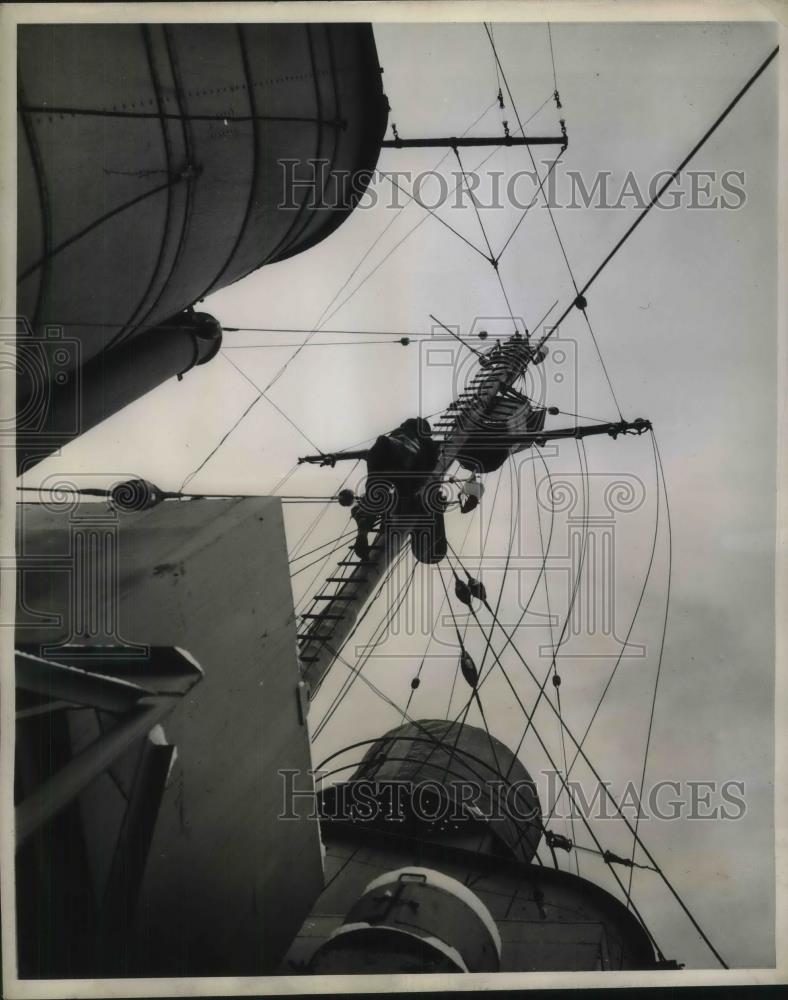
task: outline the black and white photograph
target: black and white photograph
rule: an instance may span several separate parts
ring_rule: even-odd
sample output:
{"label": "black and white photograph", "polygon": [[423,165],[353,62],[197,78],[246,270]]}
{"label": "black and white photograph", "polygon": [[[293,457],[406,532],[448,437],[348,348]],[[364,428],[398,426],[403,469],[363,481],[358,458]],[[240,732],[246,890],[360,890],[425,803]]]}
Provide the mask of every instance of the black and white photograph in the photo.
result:
{"label": "black and white photograph", "polygon": [[743,4],[398,4],[12,4],[2,11],[3,230],[0,333],[2,514],[0,525],[2,972],[4,997],[216,995],[777,983],[784,980],[784,737],[785,499],[785,164],[779,156],[786,6]]}

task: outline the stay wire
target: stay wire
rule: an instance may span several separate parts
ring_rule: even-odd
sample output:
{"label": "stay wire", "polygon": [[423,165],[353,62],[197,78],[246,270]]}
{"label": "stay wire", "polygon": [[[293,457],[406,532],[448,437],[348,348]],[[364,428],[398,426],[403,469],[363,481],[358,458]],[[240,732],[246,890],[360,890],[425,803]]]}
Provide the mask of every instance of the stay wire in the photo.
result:
{"label": "stay wire", "polygon": [[[325,516],[330,508],[327,504],[316,516],[296,543],[289,555],[291,560],[299,557],[300,550]],[[361,460],[357,460],[349,470],[337,488],[338,495],[354,474]]]}
{"label": "stay wire", "polygon": [[[441,784],[446,783],[457,750],[460,736],[471,705],[474,701],[478,707],[484,730],[487,737],[495,766],[494,775],[499,778],[508,786],[511,767],[505,776],[498,756],[494,740],[491,733],[477,688],[473,687],[464,711],[463,722],[458,726],[456,736],[447,760],[441,780]],[[458,625],[440,565],[438,563],[438,570],[458,638],[461,645],[461,654],[464,650],[460,638]],[[434,753],[434,747],[419,766],[418,774]],[[476,617],[472,607],[470,612]],[[537,861],[542,862],[536,855]]]}
{"label": "stay wire", "polygon": [[319,567],[305,588],[296,608],[301,613],[307,610],[312,611],[318,602],[318,595],[313,595],[312,591],[316,584],[319,577],[323,574],[325,566],[332,557],[343,548],[349,549],[347,535],[352,533],[347,530],[352,518],[349,516],[343,528],[343,532],[338,538],[334,547],[319,557],[315,562],[308,565],[312,566],[317,563]]}
{"label": "stay wire", "polygon": [[[550,528],[545,559],[543,559],[538,573],[530,594],[512,631],[512,635],[508,637],[503,648],[504,652],[508,645],[513,642],[513,638],[529,611],[539,585],[546,570],[546,558],[551,552],[555,521],[554,505],[551,510]],[[492,671],[491,667],[486,674],[480,676],[479,687],[483,686]],[[547,470],[547,465],[540,451],[539,456]],[[463,561],[454,553],[461,565]]]}
{"label": "stay wire", "polygon": [[[448,598],[447,594],[441,601],[437,611],[429,634],[427,640],[415,678],[416,680],[420,681],[423,668],[431,645],[440,620],[440,616]],[[411,688],[400,725],[404,725],[405,715],[409,709],[414,696],[416,688],[411,685]],[[460,548],[462,552],[469,536],[471,528],[473,525],[473,518],[468,518],[468,525]],[[455,671],[455,684],[459,668],[459,663]],[[447,711],[447,715],[450,708],[450,702]],[[451,686],[453,692],[454,685]]]}
{"label": "stay wire", "polygon": [[[425,215],[414,224],[386,254],[364,277],[354,289],[331,313],[326,319],[326,323],[343,308],[361,289],[366,282],[374,276],[377,272],[417,229],[426,222],[428,216]],[[484,165],[504,147],[502,145],[496,147],[489,153],[475,166],[473,170],[478,170]],[[553,96],[549,95],[542,103],[536,111],[526,120],[525,125],[540,112]],[[495,105],[494,101],[486,110],[462,135],[466,135]],[[441,159],[434,169],[441,165],[451,154],[449,150]],[[455,194],[459,186],[458,182],[449,194]]]}
{"label": "stay wire", "polygon": [[[413,581],[418,563],[414,562],[411,574],[394,607],[388,611],[376,629],[361,658],[358,662],[356,672],[350,676],[349,681],[345,686],[340,698],[327,715],[321,729],[325,727],[342,703],[358,677],[366,666],[375,650],[379,647],[385,633],[393,622],[402,605],[406,599]],[[397,565],[403,560],[399,559]],[[402,558],[405,554],[403,549]]]}
{"label": "stay wire", "polygon": [[[667,575],[665,609],[653,692],[642,769],[638,802],[642,802],[657,699],[667,632],[672,580],[672,532],[667,487],[656,437],[652,429],[651,433],[660,474],[661,486],[664,493],[667,537]],[[637,809],[635,821],[635,830],[630,860],[633,866],[630,871],[627,893],[627,906],[629,907],[634,869],[634,864],[641,809]]]}
{"label": "stay wire", "polygon": [[623,421],[623,416],[611,379],[588,315],[587,308],[583,307],[581,311],[587,326],[606,380],[616,409],[619,415],[619,419]]}
{"label": "stay wire", "polygon": [[[567,779],[563,777],[537,727],[533,726],[533,730],[536,737],[551,766],[561,781],[574,806],[576,805]],[[528,717],[527,711],[500,659],[500,654],[493,649],[493,656],[516,701],[524,715]],[[632,908],[656,950],[660,959],[665,958],[634,903],[631,903]],[[603,849],[586,816],[581,810],[579,814],[589,834],[604,858]],[[605,858],[611,873],[619,886],[623,894],[627,893],[625,887],[611,863]],[[537,683],[535,676],[513,643],[512,648],[526,667],[533,680]],[[498,620],[497,624],[510,643],[512,636]],[[568,732],[571,739],[571,733],[565,723],[561,720],[562,727]],[[619,806],[618,811],[625,823],[627,822]],[[616,806],[618,805],[605,787],[606,792]],[[555,708],[548,698],[548,702],[555,713]],[[664,874],[660,873],[665,881]],[[597,780],[601,780],[597,774]]]}
{"label": "stay wire", "polygon": [[[610,862],[605,855],[602,846],[584,813],[580,810],[579,814],[588,832],[609,868],[622,893],[626,893],[625,886]],[[537,727],[533,726],[533,730],[536,737],[551,766],[561,781],[574,806],[576,805],[567,780],[561,773]],[[527,711],[501,660],[499,653],[492,649],[495,664],[499,669],[523,714],[527,717]],[[633,902],[631,908],[639,920],[661,959],[665,958],[654,938]],[[515,652],[527,668],[532,679],[536,682],[535,676],[526,663],[516,646],[511,645]],[[510,641],[511,636],[498,618],[493,621]],[[612,802],[616,805],[620,816],[627,823],[626,819],[609,791],[605,789]],[[571,733],[562,719],[562,725],[571,737]],[[548,698],[548,702],[555,713],[555,708]],[[664,874],[660,871],[663,880],[668,884]],[[487,610],[492,611],[488,603]],[[597,780],[601,780],[597,774]],[[649,855],[651,861],[656,864]],[[504,780],[508,780],[505,776]]]}
{"label": "stay wire", "polygon": [[[555,94],[558,95],[558,87],[556,67],[550,22],[548,22],[547,27],[549,46],[552,68]],[[491,41],[494,43],[491,34]]]}
{"label": "stay wire", "polygon": [[[578,563],[578,568],[563,624],[557,643],[553,644],[550,666],[544,680],[539,687],[539,691],[531,712],[527,717],[527,724],[518,744],[516,754],[520,751],[529,730],[533,724],[534,715],[544,695],[548,703],[556,711],[549,697],[545,695],[547,684],[551,676],[557,674],[556,659],[558,651],[563,644],[575,606],[585,564],[588,538],[587,487],[587,469],[584,471],[580,448],[580,442],[576,441],[577,450],[583,488],[582,513],[583,532]],[[563,721],[559,711],[558,716],[559,726],[563,727]]]}
{"label": "stay wire", "polygon": [[[358,293],[363,286],[405,241],[425,222],[427,217],[423,216],[411,228],[386,254],[383,258],[360,282],[341,303],[334,308],[326,318],[326,323],[338,312]],[[389,221],[354,269],[351,275],[342,287],[340,294],[347,286],[362,264],[385,234],[399,218],[399,212]],[[468,127],[462,134],[466,135],[492,110],[496,102],[492,102]],[[438,161],[433,169],[435,172],[451,154],[448,150]],[[329,309],[339,296],[337,294],[331,302]]]}
{"label": "stay wire", "polygon": [[[639,595],[631,618],[614,665],[583,734],[578,747],[569,766],[567,774],[571,774],[577,760],[587,740],[589,734],[621,663],[640,610],[650,578],[655,557],[660,521],[660,498],[659,487],[657,482],[655,520],[651,548],[645,574]],[[655,480],[658,475],[658,470],[655,452]]]}
{"label": "stay wire", "polygon": [[[519,487],[517,493],[517,500],[510,505],[510,531],[506,557],[500,586],[498,592],[496,603],[496,613],[500,609],[503,593],[510,564],[514,544],[515,524],[514,510],[519,508]],[[491,626],[479,669],[481,675],[490,647],[490,643],[492,636],[492,628]],[[515,494],[514,462],[511,460],[506,463],[509,471],[511,493]],[[468,575],[458,555],[452,551],[464,572]]]}
{"label": "stay wire", "polygon": [[[503,773],[497,756],[497,752],[487,723],[485,714],[477,690],[473,688],[469,701],[469,705],[474,700],[476,701],[488,739],[493,757],[495,761],[497,774],[503,778]],[[439,574],[454,625],[460,647],[460,653],[464,652],[464,646],[460,635],[458,623],[453,609],[441,568],[439,563],[438,568]],[[448,760],[443,780],[445,780],[452,762],[462,728],[459,727],[453,748]],[[465,713],[467,719],[467,709]]]}
{"label": "stay wire", "polygon": [[[532,466],[534,489],[535,505],[542,559],[546,561],[544,538],[542,528],[535,462]],[[560,695],[560,686],[556,684],[556,694],[559,716],[558,727],[561,746],[562,760],[565,775],[568,779],[568,773],[565,735],[561,723],[563,716]],[[543,576],[548,625],[550,634],[550,647],[554,650],[555,646],[548,580],[546,572]],[[569,820],[572,842],[576,842],[576,833],[574,816],[569,802]],[[579,856],[575,853],[576,874],[580,876]],[[548,490],[552,493],[552,481],[548,470]],[[557,668],[553,657],[553,678],[557,677]]]}
{"label": "stay wire", "polygon": [[392,185],[408,197],[444,226],[449,231],[486,260],[489,260],[482,250],[466,237],[442,218],[436,211],[425,204],[414,194],[405,190],[394,178],[393,175],[385,175]]}
{"label": "stay wire", "polygon": [[[597,278],[645,218],[667,189],[677,178],[684,168],[714,133],[774,59],[779,51],[778,45],[758,68],[723,111],[662,185],[642,211],[615,244],[582,287],[578,294],[583,297]],[[553,326],[540,341],[537,347],[541,347],[551,337],[576,305],[577,298],[569,304]]]}
{"label": "stay wire", "polygon": [[[343,284],[334,295],[323,311],[314,329],[303,343],[298,346],[295,350],[277,371],[265,387],[254,400],[253,399],[202,462],[183,480],[180,489],[184,490],[186,486],[211,460],[246,417],[255,407],[259,401],[284,373],[290,365],[321,327],[325,325],[337,310],[326,315],[377,244],[379,240],[399,216],[394,216],[380,235],[364,253],[359,261]],[[477,120],[481,120],[494,106],[494,102]],[[340,306],[346,304],[347,298]],[[358,291],[359,286],[351,295]]]}
{"label": "stay wire", "polygon": [[465,169],[464,169],[458,147],[454,145],[452,148],[458,163],[461,173],[462,182],[469,197],[477,219],[488,253],[487,259],[492,266],[495,266],[495,259],[486,230],[482,221],[477,201],[468,183]]}
{"label": "stay wire", "polygon": [[[637,834],[637,843],[658,874],[701,938],[723,968],[729,967],[691,912],[686,904],[644,843],[641,837]],[[601,776],[586,753],[580,746],[571,729],[564,720],[560,720],[562,727],[579,751],[580,755],[630,833],[634,834],[634,828],[627,818],[616,798],[602,780]],[[514,652],[526,668],[534,683],[539,683],[516,645],[512,644]],[[510,685],[517,701],[525,712],[525,710],[498,658],[497,663]],[[508,629],[498,620],[496,623],[503,634],[509,636]],[[547,754],[546,750],[535,726],[534,731]],[[548,698],[546,703],[556,712],[555,707]],[[635,912],[634,904],[630,904]]]}
{"label": "stay wire", "polygon": [[[325,556],[321,556],[290,573],[291,580],[298,575],[316,565],[325,563]],[[341,548],[341,544],[340,544],[329,554],[333,554]],[[354,532],[353,533],[346,535],[343,540],[349,539]],[[335,539],[334,542],[340,541],[339,539]]]}
{"label": "stay wire", "polygon": [[[535,159],[531,151],[530,145],[526,147],[538,184],[538,191],[542,196],[546,207],[569,274],[577,293],[577,286],[574,276],[565,248],[555,221],[549,199],[544,192],[544,181],[541,177],[537,168]],[[520,129],[524,131],[516,104],[494,42],[488,26],[485,22],[484,27],[490,41],[494,56],[499,68],[503,82]]]}
{"label": "stay wire", "polygon": [[[389,609],[375,628],[370,642],[354,668],[318,724],[312,739],[315,741],[333,716],[353,685],[381,640],[387,626],[393,619],[407,595],[415,573],[416,565],[414,561],[414,566],[407,583],[399,597],[399,602],[393,609]],[[329,645],[330,639],[323,640],[323,644],[336,658],[341,658],[342,651],[369,613],[375,602],[380,596],[406,555],[404,547],[390,567],[374,596],[357,620],[351,631],[336,651]]]}
{"label": "stay wire", "polygon": [[338,541],[351,538],[355,533],[354,529],[344,533],[336,538],[332,539],[317,546],[312,549],[293,557],[289,561],[290,564],[314,554],[319,551],[329,546],[335,545]]}
{"label": "stay wire", "polygon": [[[508,247],[530,210],[535,204],[539,196],[538,190],[528,204],[523,210],[515,226],[496,257],[496,261],[500,261],[505,251]],[[563,151],[560,151],[550,164],[545,179],[548,179],[560,161],[563,155]]]}
{"label": "stay wire", "polygon": [[[538,184],[538,192],[542,197],[575,292],[575,301],[579,300],[581,293],[578,287],[566,250],[564,243],[559,231],[552,208],[549,197],[545,194],[544,185],[552,170],[552,166],[547,172],[544,179],[541,178],[533,155],[530,148],[526,146]],[[582,311],[609,387],[620,419],[623,418],[613,386],[585,307]],[[519,123],[519,114],[504,71],[501,64],[500,71],[513,109]],[[485,27],[497,63],[499,63],[499,58],[494,41],[486,23]],[[554,82],[556,79],[550,27],[548,23],[551,55],[554,69]],[[540,348],[549,333],[539,343]],[[556,95],[558,90],[556,81],[555,86]]]}

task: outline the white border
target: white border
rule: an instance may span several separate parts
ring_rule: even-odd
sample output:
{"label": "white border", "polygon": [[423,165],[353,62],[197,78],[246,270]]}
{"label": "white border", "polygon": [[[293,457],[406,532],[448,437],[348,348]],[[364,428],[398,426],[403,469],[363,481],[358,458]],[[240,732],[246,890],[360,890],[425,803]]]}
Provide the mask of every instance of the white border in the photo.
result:
{"label": "white border", "polygon": [[[13,715],[12,628],[0,628],[0,867],[0,906],[2,921],[3,997],[112,997],[319,994],[369,992],[609,987],[773,984],[787,982],[788,909],[786,903],[788,833],[786,715],[788,693],[785,672],[788,595],[788,505],[787,392],[788,335],[788,282],[778,280],[779,307],[778,382],[778,454],[776,551],[775,840],[777,855],[776,969],[577,973],[511,973],[408,976],[254,977],[20,981],[16,979],[13,864]],[[511,0],[481,3],[471,0],[336,2],[63,4],[9,3],[0,8],[0,194],[4,234],[0,259],[0,316],[14,316],[16,205],[15,31],[17,23],[65,21],[161,22],[166,21],[337,21],[420,22],[497,20],[527,22],[777,21],[780,25],[780,127],[779,274],[786,275],[786,237],[788,214],[785,180],[788,175],[788,115],[785,98],[788,93],[788,3],[784,0],[555,0],[551,2]],[[12,449],[0,447],[0,554],[14,549],[15,471]],[[0,369],[0,421],[13,417],[15,401],[13,372]],[[0,622],[13,621],[15,594],[4,575],[0,599]]]}

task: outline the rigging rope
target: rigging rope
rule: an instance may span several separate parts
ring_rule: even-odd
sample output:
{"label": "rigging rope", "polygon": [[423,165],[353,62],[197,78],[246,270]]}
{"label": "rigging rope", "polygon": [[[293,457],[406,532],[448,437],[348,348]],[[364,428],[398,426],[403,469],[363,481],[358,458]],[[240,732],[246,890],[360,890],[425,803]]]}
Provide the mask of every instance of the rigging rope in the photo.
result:
{"label": "rigging rope", "polygon": [[[341,302],[337,306],[326,319],[326,323],[343,308],[360,290],[367,281],[383,266],[403,243],[427,220],[428,216],[424,215],[411,228],[386,254],[381,261],[370,270],[352,292]],[[485,156],[473,169],[477,171],[504,147],[498,146]],[[465,136],[494,107],[496,102],[493,102],[462,135]],[[542,110],[542,108],[552,99],[550,94],[526,121],[525,125]],[[451,153],[450,149],[439,161],[433,171],[437,169]],[[449,196],[455,193],[459,187],[460,181],[449,191]],[[386,229],[399,217],[395,216],[388,225]]]}
{"label": "rigging rope", "polygon": [[335,545],[338,541],[351,538],[356,534],[355,529],[344,533],[336,538],[320,544],[312,549],[293,557],[288,560],[290,564],[314,554],[316,552],[328,546]]}
{"label": "rigging rope", "polygon": [[[581,519],[583,528],[577,572],[558,642],[553,646],[551,664],[539,689],[538,694],[515,752],[519,754],[527,734],[533,723],[533,719],[542,697],[545,696],[553,711],[557,710],[545,693],[548,679],[557,677],[556,659],[559,648],[563,645],[578,595],[585,563],[588,539],[588,479],[587,464],[584,470],[580,446],[582,442],[576,441],[577,450],[583,488],[582,512]],[[560,711],[558,712],[559,727],[564,727]],[[559,685],[554,683],[557,696]]]}
{"label": "rigging rope", "polygon": [[[303,346],[313,348],[320,348],[342,346],[351,346],[355,347],[362,346],[407,346],[412,338],[404,337],[394,341],[369,340],[363,341],[345,341],[311,342]],[[290,348],[300,346],[296,343],[259,343],[251,345],[229,345],[222,348],[222,353],[231,350],[240,350]]]}
{"label": "rigging rope", "polygon": [[[534,725],[533,731],[541,747],[554,771],[558,775],[567,794],[571,797],[573,805],[576,805],[568,781],[564,779],[545,742]],[[501,661],[499,653],[492,649],[492,653],[496,664],[499,668],[522,712],[527,716],[527,711]],[[664,958],[662,953],[639,912],[632,902],[632,910],[640,921],[656,950],[660,958]],[[586,816],[581,811],[579,814],[587,830],[600,852],[604,853],[603,849]],[[623,883],[614,870],[610,861],[605,859],[616,881],[624,894],[626,890]],[[525,665],[534,682],[537,680],[514,644],[512,647]],[[494,618],[494,622],[511,642],[511,636],[499,620]],[[618,811],[625,823],[627,822],[619,806]],[[571,735],[565,723],[561,720],[562,727]],[[615,805],[617,804],[605,787],[605,790]],[[556,711],[551,701],[547,699],[548,704]],[[663,881],[667,881],[664,874],[660,871]],[[492,610],[485,601],[488,610]],[[471,610],[475,617],[475,612]],[[600,780],[597,774],[597,780]],[[649,856],[650,860],[654,860]]]}
{"label": "rigging rope", "polygon": [[[346,681],[320,721],[312,738],[316,739],[328,723],[358,677],[363,676],[361,672],[381,640],[385,630],[391,623],[408,593],[414,577],[417,564],[414,562],[413,569],[395,607],[389,609],[374,631],[371,643],[357,663],[350,677]],[[329,645],[330,639],[323,640],[322,645],[330,649],[333,655],[339,658],[342,651],[366,617],[405,557],[407,550],[403,548],[390,567],[377,591],[355,623],[352,629],[336,651]]]}
{"label": "rigging rope", "polygon": [[[665,609],[653,692],[642,769],[638,802],[642,802],[650,746],[658,691],[666,639],[671,592],[672,570],[672,532],[667,487],[656,437],[652,429],[651,433],[660,474],[665,503],[668,553],[666,596]],[[637,809],[631,856],[631,867],[627,892],[627,906],[629,906],[634,870],[634,861],[640,817],[640,809]]]}
{"label": "rigging rope", "polygon": [[464,170],[458,146],[452,148],[458,163],[461,173],[462,182],[470,199],[473,208],[488,252],[488,261],[493,265],[495,258],[486,231],[481,218],[477,201],[468,183],[465,168]]}
{"label": "rigging rope", "polygon": [[[413,233],[425,222],[428,217],[424,216],[416,222],[406,234],[396,243],[376,266],[368,273],[348,296],[325,318],[326,323],[352,299],[369,279]],[[352,273],[342,287],[339,294],[341,293],[384,235],[399,218],[399,214],[395,214],[389,221],[378,236],[364,253]],[[462,133],[464,138],[492,109],[496,102],[492,102]],[[450,155],[450,151],[446,151],[441,157],[433,168],[433,173],[438,169]],[[332,301],[332,305],[336,301],[337,295]],[[407,205],[402,208],[407,209]]]}
{"label": "rigging rope", "polygon": [[[585,751],[580,746],[572,731],[564,720],[560,720],[562,727],[577,748],[579,753],[620,818],[631,833],[637,837],[637,844],[655,868],[664,883],[706,945],[724,969],[729,967],[714,946],[681,897],[654,858],[639,835],[635,835],[634,828],[627,818],[616,798],[604,782]],[[494,649],[493,654],[501,671],[523,711],[525,710]],[[512,642],[512,649],[523,664],[534,682],[539,684],[535,676],[517,647]],[[501,632],[510,639],[512,638],[506,628],[500,621],[495,621]],[[544,751],[549,754],[535,726],[534,731]],[[555,707],[548,698],[547,703],[555,713]],[[549,758],[554,769],[555,764]],[[635,913],[634,904],[630,903]]]}
{"label": "rigging rope", "polygon": [[[553,655],[553,682],[556,689],[557,704],[559,716],[558,727],[560,739],[564,774],[568,780],[567,758],[565,736],[561,723],[562,711],[559,683],[556,683],[557,671],[555,659]],[[536,464],[532,463],[535,505],[542,558],[543,562],[546,558],[541,519],[536,472]],[[548,580],[546,572],[542,578],[545,595],[548,625],[550,634],[550,645],[554,654],[556,647],[554,638]],[[571,827],[571,834],[572,842],[576,841],[576,835],[574,818],[570,802],[569,819]],[[552,481],[548,470],[548,495],[552,496]],[[577,876],[580,876],[579,858],[576,852],[575,859]]]}
{"label": "rigging rope", "polygon": [[[302,572],[318,564],[318,563],[325,564],[325,556],[320,556],[315,560],[291,572],[290,576],[291,580]],[[337,545],[328,555],[332,555],[336,553],[342,545]],[[347,539],[356,532],[353,532],[343,538]],[[307,589],[310,589],[314,581],[313,581]],[[333,541],[339,541],[338,539]]]}
{"label": "rigging rope", "polygon": [[[554,87],[554,94],[560,110],[561,105],[558,101],[558,87],[556,67],[551,30],[551,25],[548,21],[547,26],[549,46],[552,67]],[[494,40],[491,32],[491,39],[494,45]]]}
{"label": "rigging rope", "polygon": [[[534,195],[531,200],[522,212],[514,228],[495,259],[499,262],[518,230],[530,210],[538,200],[539,192],[537,191]],[[545,176],[545,180],[548,180],[551,175],[563,156],[563,150],[561,150],[552,161]]]}
{"label": "rigging rope", "polygon": [[[654,195],[648,205],[644,208],[609,252],[580,290],[578,298],[583,297],[596,279],[629,238],[672,183],[676,180],[683,169],[704,145],[775,58],[780,49],[778,45],[758,68],[741,89]],[[576,305],[576,298],[566,309],[553,326],[538,343],[540,348],[554,333]]]}
{"label": "rigging rope", "polygon": [[[289,555],[291,560],[295,559],[298,555],[302,547],[324,517],[330,508],[326,505],[316,516],[309,526],[296,543]],[[337,489],[337,494],[341,491],[354,474],[360,461],[356,461],[349,470]]]}
{"label": "rigging rope", "polygon": [[485,259],[490,259],[485,256],[484,252],[461,233],[442,218],[436,211],[425,204],[414,194],[405,190],[394,178],[393,174],[387,174],[386,177],[395,188],[408,197],[420,207],[426,211],[447,229],[461,240],[473,250]]}
{"label": "rigging rope", "polygon": [[[655,522],[650,554],[645,575],[634,611],[615,663],[584,732],[577,750],[569,766],[567,774],[571,773],[586,741],[590,731],[622,660],[640,610],[651,574],[654,561],[658,536],[660,503],[659,502],[659,487],[657,482]],[[656,452],[655,454],[655,478],[656,476]]]}
{"label": "rigging rope", "polygon": [[[282,375],[302,350],[339,309],[356,294],[368,278],[363,279],[353,292],[332,312],[329,311],[387,230],[399,216],[395,214],[381,233],[366,250],[343,284],[334,295],[323,311],[314,329],[307,338],[282,365],[269,382],[249,404],[206,457],[182,482],[181,491],[205,467],[260,400]],[[465,134],[494,107],[494,101],[467,130]],[[450,154],[446,153],[440,163]],[[389,257],[389,253],[381,264]]]}
{"label": "rigging rope", "polygon": [[[533,155],[529,146],[526,146],[538,184],[537,194],[542,196],[545,206],[575,292],[575,303],[583,302],[582,311],[620,419],[623,417],[612,383],[589,318],[587,314],[587,305],[581,295],[561,236],[555,219],[549,197],[545,194],[544,185],[551,173],[557,159],[546,173],[545,178],[541,178]],[[519,113],[498,55],[489,26],[484,24],[497,63],[500,67],[500,72],[516,117],[520,124]],[[559,104],[557,83],[550,28],[548,23],[551,56],[553,64],[556,100]],[[539,344],[541,346],[553,330],[542,338]]]}
{"label": "rigging rope", "polygon": [[[320,556],[312,563],[307,564],[310,567],[316,563],[320,564],[318,569],[304,589],[302,597],[299,600],[295,610],[300,612],[306,610],[309,603],[309,596],[318,578],[323,572],[325,566],[329,559],[339,551],[344,546],[349,549],[350,548],[347,538],[347,534],[355,534],[355,531],[345,532],[343,528],[343,534],[332,549]],[[311,607],[307,609],[312,611],[318,602],[317,597],[312,595]],[[350,515],[345,524],[345,530],[352,519]],[[299,571],[295,573],[291,574],[291,578],[296,575]]]}
{"label": "rigging rope", "polygon": [[[448,598],[448,594],[442,599],[438,608],[427,638],[427,642],[415,677],[411,682],[411,688],[400,725],[404,725],[405,717],[410,708],[415,692],[420,684],[421,674],[440,619],[441,614]],[[474,519],[468,517],[468,525],[460,547],[461,552],[467,542]],[[459,669],[459,662],[455,672],[455,683]]]}

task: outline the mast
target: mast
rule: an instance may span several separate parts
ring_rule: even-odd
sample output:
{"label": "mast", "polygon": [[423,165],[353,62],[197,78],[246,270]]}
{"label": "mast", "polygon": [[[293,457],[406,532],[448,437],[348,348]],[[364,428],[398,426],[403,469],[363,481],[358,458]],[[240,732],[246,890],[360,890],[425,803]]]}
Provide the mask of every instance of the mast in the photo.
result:
{"label": "mast", "polygon": [[[315,598],[313,609],[302,615],[301,628],[297,636],[303,683],[309,700],[314,698],[326,674],[358,622],[359,613],[381,584],[408,540],[412,525],[396,515],[385,516],[369,548],[369,557],[364,559],[355,556],[341,560],[338,565],[349,572],[345,575],[327,577],[325,586]],[[495,362],[484,368],[470,381],[468,390],[460,394],[448,407],[451,418],[435,465],[420,493],[442,480],[469,440],[479,417],[489,413],[496,400],[508,393],[531,362],[540,363],[545,355],[531,348],[529,341],[516,334],[502,345]],[[624,433],[642,433],[651,428],[649,422],[639,418],[633,422],[621,421],[518,435],[511,439],[512,450],[516,451],[533,444],[544,445],[548,440],[606,434],[615,437]],[[333,466],[337,461],[362,459],[367,452],[354,450],[332,454],[301,457],[298,462]]]}
{"label": "mast", "polygon": [[[402,526],[397,517],[385,518],[370,547],[370,559],[362,560],[357,558],[342,560],[339,565],[349,568],[348,576],[328,578],[327,585],[336,584],[334,592],[318,594],[316,600],[326,605],[325,611],[314,611],[302,616],[302,627],[298,635],[300,662],[309,700],[313,699],[341,647],[355,627],[360,610],[382,581],[387,571],[407,541],[409,529]],[[529,343],[517,334],[509,339],[501,350],[501,362],[492,369],[485,370],[472,384],[474,392],[461,394],[451,406],[459,413],[468,410],[471,403],[480,411],[489,410],[497,396],[511,388],[524,370],[532,356]],[[448,435],[442,446],[434,469],[428,478],[432,482],[442,478],[468,439],[470,428],[463,429],[461,423],[455,432]],[[356,457],[356,453],[351,452],[344,455],[307,457],[299,461],[325,464],[325,460]]]}

